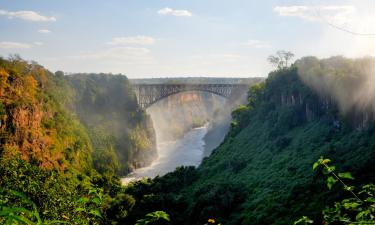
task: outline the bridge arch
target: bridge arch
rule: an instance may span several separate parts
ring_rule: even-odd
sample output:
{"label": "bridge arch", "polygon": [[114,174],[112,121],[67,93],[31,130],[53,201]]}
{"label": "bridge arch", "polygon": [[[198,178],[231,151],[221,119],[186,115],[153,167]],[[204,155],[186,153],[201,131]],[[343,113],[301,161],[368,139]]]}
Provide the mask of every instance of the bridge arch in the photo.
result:
{"label": "bridge arch", "polygon": [[228,99],[236,93],[242,93],[248,91],[248,85],[242,84],[137,84],[133,86],[136,95],[139,106],[143,109],[147,109],[148,107],[162,99],[175,94],[188,91],[199,91],[212,93],[223,97]]}

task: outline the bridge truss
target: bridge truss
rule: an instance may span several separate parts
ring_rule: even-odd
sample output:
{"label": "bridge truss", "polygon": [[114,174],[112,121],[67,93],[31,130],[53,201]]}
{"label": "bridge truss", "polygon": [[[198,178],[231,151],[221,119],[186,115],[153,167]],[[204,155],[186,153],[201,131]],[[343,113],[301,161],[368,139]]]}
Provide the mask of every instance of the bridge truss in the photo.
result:
{"label": "bridge truss", "polygon": [[242,93],[248,90],[249,85],[243,84],[134,84],[133,87],[136,94],[139,106],[143,109],[147,108],[156,102],[162,99],[167,97],[181,92],[192,91],[198,91],[209,92],[221,96],[225,98],[229,98],[235,94],[233,93]]}

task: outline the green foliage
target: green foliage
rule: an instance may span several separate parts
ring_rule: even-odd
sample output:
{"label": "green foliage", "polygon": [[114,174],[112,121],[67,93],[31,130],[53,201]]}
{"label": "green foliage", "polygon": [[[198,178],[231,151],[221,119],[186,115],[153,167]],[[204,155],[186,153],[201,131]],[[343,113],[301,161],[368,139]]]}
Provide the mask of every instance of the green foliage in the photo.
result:
{"label": "green foliage", "polygon": [[323,210],[323,217],[326,224],[335,224],[339,223],[348,224],[375,224],[375,209],[374,205],[375,201],[375,186],[371,184],[363,186],[361,191],[357,194],[354,191],[354,187],[347,185],[342,179],[350,180],[354,180],[353,176],[349,172],[335,173],[335,167],[327,165],[332,161],[329,159],[324,159],[322,156],[318,161],[313,164],[313,170],[321,166],[323,167],[324,172],[328,174],[327,183],[328,188],[331,189],[333,185],[337,182],[339,182],[343,185],[343,189],[351,194],[351,198],[346,198],[340,202],[336,202],[333,207],[328,207]]}
{"label": "green foliage", "polygon": [[[118,178],[113,176],[120,163],[127,166],[119,170],[126,172],[152,159],[146,157],[153,141],[153,133],[146,115],[137,108],[135,98],[125,77],[97,75],[55,76],[37,65],[31,65],[16,57],[10,61],[0,59],[0,75],[11,79],[2,79],[0,93],[5,95],[1,102],[9,119],[1,133],[0,187],[5,191],[0,196],[2,218],[16,220],[28,219],[30,223],[62,221],[72,224],[97,224],[107,222],[113,224],[132,224],[160,219],[157,223],[167,223],[165,213],[150,214],[146,220],[138,220],[150,212],[163,211],[173,218],[168,224],[204,224],[211,218],[215,218],[215,223],[230,224],[289,224],[304,215],[299,223],[310,223],[310,218],[317,223],[369,223],[373,221],[374,185],[365,185],[359,193],[353,188],[354,184],[374,182],[375,126],[367,121],[357,121],[354,125],[366,122],[366,126],[355,126],[339,113],[338,107],[334,102],[319,95],[303,83],[297,65],[272,72],[266,82],[249,90],[249,103],[233,112],[233,125],[225,140],[209,157],[204,159],[200,168],[182,167],[162,177],[137,181],[122,188]],[[311,165],[321,154],[335,159],[337,166],[331,166],[329,160],[322,158],[312,166],[314,170],[321,166],[323,170],[311,175]],[[92,171],[91,144],[95,145],[94,154],[94,165],[102,174]],[[84,126],[69,112],[64,109],[65,105],[77,114]],[[325,206],[344,198],[346,199],[323,211]],[[345,76],[345,71],[337,71],[336,67],[328,67],[335,73]],[[17,197],[13,193],[24,193],[30,201]],[[316,61],[311,59],[313,67],[308,72],[315,71]],[[348,173],[336,173],[336,171],[352,171],[354,176]],[[348,63],[336,58],[337,65]],[[345,191],[337,191],[341,182]],[[328,178],[324,184],[321,178],[325,174]],[[348,186],[344,181],[353,182],[353,186]],[[324,185],[328,186],[329,190],[321,190]]]}
{"label": "green foliage", "polygon": [[[64,77],[57,74],[56,76],[35,63],[30,64],[18,57],[14,57],[9,60],[0,59],[0,186],[2,192],[0,196],[1,210],[0,223],[7,221],[15,225],[17,219],[21,225],[22,220],[27,224],[47,224],[61,221],[70,224],[98,224],[104,221],[105,202],[108,202],[119,193],[122,188],[118,177],[113,177],[113,172],[118,168],[109,163],[98,167],[111,172],[105,175],[99,175],[93,169],[91,158],[91,141],[87,130],[67,108],[71,108],[74,91]],[[98,157],[102,156],[106,160],[113,161],[113,155],[98,154],[93,156]],[[103,135],[105,140],[111,141],[109,135]],[[99,192],[91,190],[104,190]]]}
{"label": "green foliage", "polygon": [[[170,219],[169,216],[166,212],[162,211],[154,211],[156,212],[149,213],[146,215],[144,219],[141,219],[137,221],[135,225],[139,225],[156,224],[160,223],[160,221],[168,221],[169,223]],[[164,222],[163,224],[165,224]]]}
{"label": "green foliage", "polygon": [[[43,224],[55,221],[64,221],[70,224],[86,224],[89,218],[80,214],[73,209],[80,206],[75,200],[84,193],[89,187],[89,182],[86,177],[81,175],[82,179],[80,182],[71,177],[75,174],[69,174],[63,175],[58,173],[58,171],[43,170],[38,167],[19,159],[2,159],[0,165],[0,177],[1,175],[0,185],[2,192],[0,196],[0,202],[8,209],[26,209],[33,213],[22,214],[22,211],[15,211],[13,215],[8,213],[4,216],[23,216],[37,224],[43,222]],[[88,186],[85,187],[85,182]]]}
{"label": "green foliage", "polygon": [[320,157],[318,161],[313,164],[313,170],[317,169],[320,166],[324,167],[323,168],[323,173],[327,175],[327,187],[332,190],[332,187],[335,183],[339,181],[344,187],[344,189],[350,191],[356,198],[356,195],[351,191],[352,187],[350,187],[345,184],[342,179],[347,179],[354,180],[354,178],[350,172],[342,172],[337,174],[335,173],[336,167],[334,166],[330,166],[329,163],[331,163],[331,159],[325,159],[324,157]]}
{"label": "green foliage", "polygon": [[[9,207],[6,205],[10,199],[4,198],[6,200],[0,201],[0,222],[3,222],[3,224],[20,224],[37,225],[60,224],[69,224],[65,221],[42,221],[41,217],[38,211],[36,204],[30,200],[27,196],[19,192],[13,191],[9,191],[10,197],[15,197],[20,201],[22,205],[27,205],[32,209],[30,210],[23,207]],[[0,194],[6,195],[5,191],[0,189]]]}
{"label": "green foliage", "polygon": [[[172,224],[205,224],[208,218],[214,218],[222,224],[289,224],[305,215],[307,217],[299,223],[307,223],[311,220],[318,224],[324,223],[324,218],[321,213],[325,206],[333,203],[351,192],[337,192],[341,180],[348,180],[354,184],[375,181],[374,173],[375,167],[372,161],[375,155],[375,126],[371,124],[365,129],[356,129],[339,112],[337,104],[320,96],[302,81],[297,66],[293,66],[272,72],[263,84],[253,87],[249,92],[249,103],[233,112],[233,124],[223,143],[209,157],[204,159],[200,167],[188,174],[193,177],[185,185],[179,186],[176,181],[181,181],[182,174],[172,173],[152,181],[135,183],[126,191],[136,199],[136,203],[128,215],[128,223],[136,222],[133,218],[138,218],[149,211],[160,210],[166,211],[173,219]],[[324,157],[321,162],[327,165],[326,167],[318,163],[313,167],[323,167],[322,172],[311,174],[311,165],[322,155],[335,159],[336,166],[332,166]],[[321,189],[327,182],[322,180],[325,172],[328,176],[330,189]],[[338,173],[336,178],[331,171],[352,171],[353,176],[347,173]],[[345,188],[350,190],[351,186]]]}
{"label": "green foliage", "polygon": [[86,196],[82,197],[79,198],[76,202],[78,207],[76,209],[75,207],[75,212],[79,213],[81,217],[83,217],[87,219],[90,224],[100,224],[101,219],[103,219],[103,217],[100,211],[100,208],[102,204],[103,198],[103,192],[101,189],[95,188],[91,188]]}
{"label": "green foliage", "polygon": [[313,224],[313,221],[307,217],[305,216],[302,217],[298,220],[294,222],[294,225],[302,225],[300,224],[304,225]]}
{"label": "green foliage", "polygon": [[336,202],[333,207],[328,207],[323,210],[323,217],[327,224],[335,224],[339,223],[350,224],[375,224],[375,209],[374,205],[375,187],[373,184],[369,184],[362,187],[361,191],[359,193],[360,198],[354,197],[345,199],[340,202]]}

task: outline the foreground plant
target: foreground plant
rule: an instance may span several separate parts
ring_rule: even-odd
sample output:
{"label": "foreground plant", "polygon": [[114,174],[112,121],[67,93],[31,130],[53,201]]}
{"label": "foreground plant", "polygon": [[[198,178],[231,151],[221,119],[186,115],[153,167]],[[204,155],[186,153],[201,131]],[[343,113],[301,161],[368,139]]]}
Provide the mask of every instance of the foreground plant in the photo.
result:
{"label": "foreground plant", "polygon": [[[27,205],[33,209],[29,209],[22,207],[8,206],[8,202],[4,201],[0,201],[0,223],[8,225],[16,225],[20,224],[35,225],[63,224],[67,224],[67,222],[54,220],[55,221],[44,221],[42,220],[37,207],[35,203],[28,198],[27,196],[22,193],[15,191],[9,191],[9,194],[13,197],[19,200],[23,205]],[[0,193],[4,194],[4,190],[0,189]]]}
{"label": "foreground plant", "polygon": [[154,211],[156,212],[149,213],[146,215],[144,219],[141,219],[137,221],[135,225],[140,225],[155,224],[162,221],[165,222],[170,222],[170,218],[168,214],[166,212],[162,211]]}
{"label": "foreground plant", "polygon": [[[333,207],[326,207],[323,211],[324,224],[351,224],[349,225],[359,224],[363,225],[370,224],[375,224],[375,185],[371,184],[364,185],[356,194],[354,186],[350,186],[343,180],[354,180],[354,177],[348,172],[336,173],[336,167],[329,165],[332,160],[321,157],[318,161],[313,164],[313,170],[320,168],[322,168],[325,175],[327,175],[327,186],[330,190],[337,183],[341,184],[344,190],[348,192],[353,197],[345,199],[340,202],[336,202]],[[310,224],[314,222],[307,217],[304,216],[293,224]]]}

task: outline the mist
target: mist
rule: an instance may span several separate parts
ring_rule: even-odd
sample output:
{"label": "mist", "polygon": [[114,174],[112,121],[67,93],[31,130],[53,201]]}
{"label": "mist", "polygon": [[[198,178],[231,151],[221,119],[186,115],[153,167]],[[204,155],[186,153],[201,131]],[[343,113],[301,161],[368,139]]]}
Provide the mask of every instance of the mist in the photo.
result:
{"label": "mist", "polygon": [[207,92],[196,92],[192,91],[190,92],[185,92],[176,94],[168,97],[157,102],[147,109],[147,113],[151,116],[156,134],[157,140],[160,142],[169,141],[173,141],[183,137],[185,133],[194,128],[202,127],[207,125],[213,116],[215,112],[224,106],[225,100],[224,98]]}
{"label": "mist", "polygon": [[337,102],[340,112],[344,114],[360,112],[373,117],[375,113],[375,58],[369,57],[354,59],[345,58],[340,56],[319,60],[317,57],[305,57],[295,62],[298,69],[298,73],[304,83],[315,90],[322,97],[331,99]]}
{"label": "mist", "polygon": [[217,111],[215,111],[209,124],[208,131],[204,138],[206,144],[205,148],[204,157],[208,157],[216,147],[220,145],[229,131],[232,118],[231,115],[232,111],[240,105],[247,103],[247,91],[240,91],[236,93],[233,93],[231,97],[225,101],[224,105]]}

